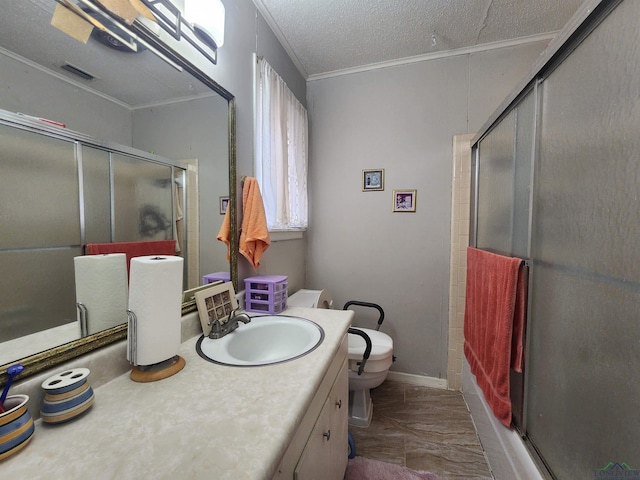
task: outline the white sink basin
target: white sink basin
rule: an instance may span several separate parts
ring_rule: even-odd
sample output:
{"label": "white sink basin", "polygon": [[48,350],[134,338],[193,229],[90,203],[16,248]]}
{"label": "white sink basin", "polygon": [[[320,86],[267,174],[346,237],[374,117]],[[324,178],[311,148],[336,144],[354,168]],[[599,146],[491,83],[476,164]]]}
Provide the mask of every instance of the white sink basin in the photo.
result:
{"label": "white sink basin", "polygon": [[295,359],[305,355],[315,349],[322,341],[324,337],[324,332],[320,326],[310,320],[299,317],[280,315],[253,316],[251,322],[247,324],[240,323],[236,330],[219,339],[211,339],[204,336],[199,339],[196,346],[197,351],[201,357],[212,362],[226,365],[241,366],[255,366],[279,363]]}

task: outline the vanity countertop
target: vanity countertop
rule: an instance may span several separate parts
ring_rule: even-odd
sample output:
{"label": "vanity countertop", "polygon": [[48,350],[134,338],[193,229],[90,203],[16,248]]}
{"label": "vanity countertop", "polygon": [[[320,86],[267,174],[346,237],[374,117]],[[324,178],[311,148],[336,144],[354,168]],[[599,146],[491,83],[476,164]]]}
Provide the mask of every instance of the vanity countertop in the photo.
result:
{"label": "vanity countertop", "polygon": [[185,369],[173,376],[153,383],[134,383],[126,373],[95,389],[95,403],[86,414],[67,423],[52,425],[37,421],[34,437],[24,450],[0,463],[1,478],[130,479],[138,478],[225,479],[270,479],[316,391],[352,320],[353,312],[349,311],[296,308],[288,308],[284,314],[307,318],[319,324],[325,331],[324,341],[316,350],[296,360],[274,365],[244,368],[218,365],[201,359],[195,349],[197,335],[182,344],[180,354],[186,361]]}

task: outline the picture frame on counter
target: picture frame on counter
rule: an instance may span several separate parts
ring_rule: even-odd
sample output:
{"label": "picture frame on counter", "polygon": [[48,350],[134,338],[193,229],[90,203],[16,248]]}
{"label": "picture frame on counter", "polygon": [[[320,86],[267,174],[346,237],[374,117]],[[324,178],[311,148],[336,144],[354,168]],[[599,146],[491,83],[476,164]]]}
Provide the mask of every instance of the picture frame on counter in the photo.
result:
{"label": "picture frame on counter", "polygon": [[232,282],[224,282],[226,283],[212,284],[207,288],[197,291],[194,294],[196,301],[198,313],[204,336],[208,336],[211,330],[213,324],[216,320],[221,324],[226,323],[231,312],[239,307],[236,298]]}

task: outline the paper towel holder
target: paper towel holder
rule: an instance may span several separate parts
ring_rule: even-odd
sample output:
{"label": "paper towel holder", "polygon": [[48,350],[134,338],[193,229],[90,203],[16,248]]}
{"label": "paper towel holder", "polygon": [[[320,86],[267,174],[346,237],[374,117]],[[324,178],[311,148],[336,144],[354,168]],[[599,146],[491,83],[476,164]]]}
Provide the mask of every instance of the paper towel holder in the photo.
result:
{"label": "paper towel holder", "polygon": [[161,380],[169,377],[181,371],[186,365],[184,358],[179,355],[175,355],[174,357],[152,365],[140,366],[142,365],[134,366],[130,374],[130,380],[141,383],[147,383]]}
{"label": "paper towel holder", "polygon": [[[185,367],[186,363],[183,357],[176,355],[166,360],[150,365],[135,365],[130,373],[130,380],[141,383],[147,383],[161,380],[169,377],[179,372]],[[128,320],[129,338],[130,358],[135,359],[135,346],[137,339],[137,318],[133,310],[127,309]]]}
{"label": "paper towel holder", "polygon": [[182,294],[182,286],[183,258],[174,256],[149,255],[131,258],[130,267],[129,292],[127,358],[133,366],[130,376],[132,381],[145,383],[158,381],[174,375],[183,369],[187,362],[178,355],[181,334],[180,323],[180,301]]}
{"label": "paper towel holder", "polygon": [[88,334],[88,312],[86,307],[83,303],[77,302],[76,305],[78,312],[79,318],[78,316],[80,327],[81,333],[81,337],[85,338]]}

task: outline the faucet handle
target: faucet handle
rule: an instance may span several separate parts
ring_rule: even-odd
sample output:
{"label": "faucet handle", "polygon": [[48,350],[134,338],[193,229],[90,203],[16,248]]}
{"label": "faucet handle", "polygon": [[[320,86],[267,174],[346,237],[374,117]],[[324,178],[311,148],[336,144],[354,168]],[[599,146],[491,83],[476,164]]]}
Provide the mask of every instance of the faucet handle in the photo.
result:
{"label": "faucet handle", "polygon": [[238,310],[239,311],[241,307],[239,305],[237,308],[233,309],[230,313],[228,317],[228,321],[232,321],[234,317],[238,314]]}
{"label": "faucet handle", "polygon": [[219,339],[238,328],[238,323],[239,321],[246,324],[252,320],[247,313],[237,313],[240,309],[239,307],[231,311],[231,312],[224,323],[219,320],[215,320],[210,325],[212,327],[209,334],[209,338],[215,339]]}
{"label": "faucet handle", "polygon": [[239,321],[246,324],[251,322],[251,318],[246,312],[238,313],[237,312],[242,308],[238,307],[237,309],[233,310],[229,316],[229,322],[236,325],[237,326],[238,321]]}

